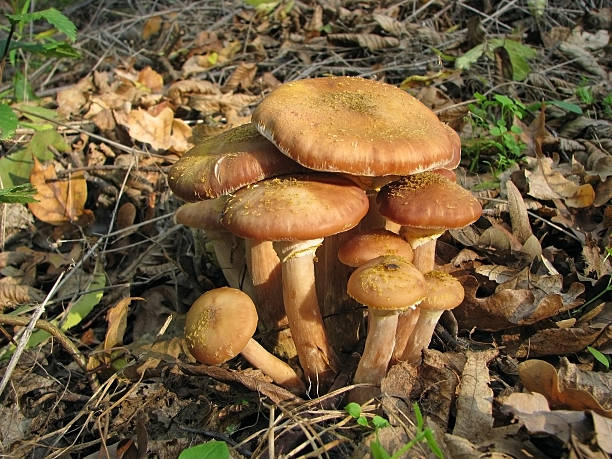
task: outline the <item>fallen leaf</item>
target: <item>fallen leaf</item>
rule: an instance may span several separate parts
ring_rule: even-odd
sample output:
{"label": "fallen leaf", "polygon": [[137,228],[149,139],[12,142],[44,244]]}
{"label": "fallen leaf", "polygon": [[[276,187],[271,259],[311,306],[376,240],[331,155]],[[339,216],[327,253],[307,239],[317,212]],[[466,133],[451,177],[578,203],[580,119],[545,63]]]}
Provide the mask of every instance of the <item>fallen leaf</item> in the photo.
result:
{"label": "fallen leaf", "polygon": [[142,299],[135,297],[127,297],[122,299],[107,311],[106,318],[108,324],[103,347],[104,351],[110,351],[115,347],[123,343],[123,337],[127,328],[127,316],[130,303],[134,300]]}
{"label": "fallen leaf", "polygon": [[469,438],[477,442],[483,441],[489,437],[493,426],[493,392],[489,386],[490,381],[488,364],[499,352],[495,349],[479,352],[467,351],[467,359],[460,380],[459,394],[457,398],[457,413],[453,435]]}
{"label": "fallen leaf", "polygon": [[141,35],[143,40],[147,40],[159,34],[163,21],[161,16],[154,16],[145,21]]}
{"label": "fallen leaf", "polygon": [[241,62],[233,72],[222,87],[221,90],[225,93],[233,91],[241,87],[244,89],[248,89],[252,84],[257,72],[257,67],[255,63],[249,63]]}
{"label": "fallen leaf", "polygon": [[326,37],[333,43],[346,44],[356,44],[371,51],[375,51],[387,48],[391,48],[399,46],[399,40],[394,37],[385,37],[380,35],[368,33],[340,33],[336,34],[330,34]]}
{"label": "fallen leaf", "polygon": [[512,231],[519,241],[523,244],[533,235],[526,206],[520,192],[511,180],[506,181],[506,189],[508,197],[508,209],[512,226]]}
{"label": "fallen leaf", "polygon": [[137,82],[145,86],[154,92],[161,92],[163,88],[163,77],[149,66],[147,66],[138,73]]}
{"label": "fallen leaf", "polygon": [[[568,407],[575,410],[592,410],[597,413],[608,418],[612,417],[612,409],[608,410],[604,409],[596,398],[591,393],[584,390],[561,387],[558,374],[554,366],[545,361],[532,359],[519,364],[518,368],[521,381],[526,389],[532,392],[540,393],[545,396],[551,407]],[[612,394],[608,391],[604,400],[608,400],[612,399]]]}
{"label": "fallen leaf", "polygon": [[87,212],[84,207],[87,197],[87,184],[83,176],[79,174],[70,174],[68,179],[58,180],[53,164],[44,167],[35,157],[29,181],[38,189],[35,198],[37,202],[28,203],[28,208],[39,220],[55,225],[59,225],[65,222],[71,222],[76,223],[79,217]]}

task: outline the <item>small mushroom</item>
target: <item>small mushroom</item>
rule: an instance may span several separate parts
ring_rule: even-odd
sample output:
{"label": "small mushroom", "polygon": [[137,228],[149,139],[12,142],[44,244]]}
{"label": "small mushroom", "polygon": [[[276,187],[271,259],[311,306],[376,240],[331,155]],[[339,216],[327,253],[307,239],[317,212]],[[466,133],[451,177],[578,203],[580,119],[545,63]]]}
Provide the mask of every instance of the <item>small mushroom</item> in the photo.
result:
{"label": "small mushroom", "polygon": [[270,353],[252,338],[257,326],[258,317],[254,304],[249,296],[240,290],[228,287],[222,287],[205,292],[195,301],[187,313],[185,325],[185,338],[189,351],[199,362],[209,365],[218,365],[231,359],[240,353],[247,361],[267,375],[276,383],[294,392],[301,393],[305,391],[304,384],[293,369],[287,364]]}
{"label": "small mushroom", "polygon": [[424,275],[427,286],[427,295],[421,303],[419,307],[420,311],[419,317],[415,327],[407,343],[400,360],[412,363],[416,363],[420,362],[422,350],[429,346],[436,325],[443,311],[452,309],[458,306],[463,301],[464,295],[464,290],[462,285],[456,278],[449,274],[439,271],[434,271],[429,272]]}
{"label": "small mushroom", "polygon": [[402,257],[408,261],[412,261],[413,257],[413,250],[409,243],[396,234],[390,231],[382,229],[359,232],[353,235],[342,244],[338,250],[338,259],[344,264],[353,267],[358,267],[370,260],[385,255],[397,255]]}
{"label": "small mushroom", "polygon": [[[416,307],[426,295],[425,281],[421,272],[404,258],[391,255],[378,257],[365,263],[355,270],[349,279],[347,287],[348,294],[362,304],[368,307],[369,320],[365,347],[353,380],[354,383],[364,383],[379,384],[386,373],[394,349],[396,329],[400,312]],[[359,403],[363,403],[377,394],[379,390],[375,388],[357,388],[351,392],[350,398]]]}

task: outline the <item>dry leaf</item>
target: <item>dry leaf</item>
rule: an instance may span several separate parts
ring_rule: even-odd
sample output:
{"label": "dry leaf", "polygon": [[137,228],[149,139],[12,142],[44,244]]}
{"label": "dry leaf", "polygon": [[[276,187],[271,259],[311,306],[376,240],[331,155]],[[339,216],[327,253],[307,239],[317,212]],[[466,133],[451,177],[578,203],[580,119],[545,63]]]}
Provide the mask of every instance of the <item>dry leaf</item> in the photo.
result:
{"label": "dry leaf", "polygon": [[2,282],[0,285],[0,311],[4,311],[4,309],[8,307],[13,308],[24,303],[33,303],[41,301],[45,298],[45,293],[33,287],[26,285],[22,285],[6,282]]}
{"label": "dry leaf", "polygon": [[149,66],[148,65],[138,73],[137,81],[141,84],[145,86],[154,92],[161,92],[163,88],[163,77]]}
{"label": "dry leaf", "polygon": [[523,200],[521,193],[511,180],[506,181],[506,189],[508,197],[508,209],[510,216],[513,233],[517,238],[523,245],[533,234],[530,224],[526,206]]}
{"label": "dry leaf", "polygon": [[457,400],[457,412],[453,434],[479,442],[489,438],[493,425],[493,390],[488,386],[490,382],[488,364],[499,352],[495,349],[479,352],[468,351],[466,361],[461,378],[459,393]]}
{"label": "dry leaf", "polygon": [[360,33],[362,34],[348,33],[340,33],[338,34],[329,34],[328,38],[331,42],[335,42],[341,44],[356,44],[363,48],[366,48],[371,51],[375,51],[387,48],[390,48],[399,46],[399,40],[394,37],[384,37],[376,34]]}
{"label": "dry leaf", "polygon": [[68,179],[58,180],[53,163],[45,167],[35,157],[29,181],[38,189],[35,198],[37,202],[28,203],[28,208],[39,220],[55,225],[59,225],[66,222],[76,223],[79,217],[87,212],[84,208],[87,197],[87,185],[83,176],[79,174],[70,174]]}
{"label": "dry leaf", "polygon": [[[612,417],[612,409],[605,410],[596,398],[591,393],[584,390],[572,388],[565,388],[560,385],[559,376],[555,367],[545,361],[532,359],[519,364],[518,368],[521,381],[527,390],[543,394],[548,401],[551,407],[566,407],[577,410],[585,410],[590,409],[603,416]],[[612,393],[608,390],[605,395],[605,400],[612,400]]]}
{"label": "dry leaf", "polygon": [[107,312],[106,318],[108,325],[103,346],[103,348],[106,352],[123,343],[123,337],[127,327],[127,320],[128,308],[132,300],[142,299],[135,297],[126,297],[121,300]]}
{"label": "dry leaf", "polygon": [[[551,355],[567,355],[584,350],[586,346],[593,344],[594,340],[600,335],[601,330],[595,330],[587,327],[577,328],[552,328],[540,330],[533,335],[526,339],[521,339],[514,354],[517,358],[536,357]],[[505,344],[510,345],[507,341],[508,336],[504,336],[503,340]]]}
{"label": "dry leaf", "polygon": [[221,89],[225,93],[233,91],[240,87],[247,90],[251,85],[255,77],[257,71],[257,67],[255,63],[247,63],[241,62],[227,80]]}
{"label": "dry leaf", "polygon": [[158,35],[161,29],[162,23],[162,16],[154,16],[145,21],[142,32],[141,36],[143,40],[147,40],[152,37]]}

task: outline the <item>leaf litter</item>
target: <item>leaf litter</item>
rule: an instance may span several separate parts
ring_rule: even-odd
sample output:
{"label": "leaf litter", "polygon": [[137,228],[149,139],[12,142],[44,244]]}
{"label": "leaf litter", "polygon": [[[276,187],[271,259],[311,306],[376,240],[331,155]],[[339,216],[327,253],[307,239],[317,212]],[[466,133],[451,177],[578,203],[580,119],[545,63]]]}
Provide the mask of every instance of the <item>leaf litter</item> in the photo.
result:
{"label": "leaf litter", "polygon": [[[189,446],[214,438],[228,443],[232,456],[286,456],[365,457],[376,440],[392,454],[416,434],[412,401],[418,402],[441,450],[447,457],[492,454],[532,457],[610,454],[610,374],[586,349],[589,345],[609,357],[612,350],[610,291],[611,149],[609,85],[605,56],[608,28],[596,21],[587,4],[580,12],[561,0],[527,12],[507,1],[482,12],[462,2],[443,8],[438,3],[396,2],[271,2],[267,13],[237,1],[150,5],[125,16],[103,5],[94,16],[92,6],[65,11],[79,25],[80,47],[96,58],[79,60],[74,68],[59,64],[48,79],[35,81],[46,96],[29,109],[44,117],[57,111],[60,119],[44,120],[46,131],[22,131],[20,140],[3,144],[0,173],[4,187],[29,180],[38,187],[38,203],[28,207],[36,219],[13,225],[13,218],[2,217],[0,300],[4,314],[26,318],[61,273],[70,269],[80,272],[47,304],[46,315],[89,361],[88,372],[99,376],[102,387],[94,392],[81,366],[53,340],[45,339],[22,354],[0,407],[10,425],[2,424],[2,451],[17,457],[151,454],[173,458]],[[181,336],[185,310],[200,293],[225,283],[209,246],[170,219],[178,204],[166,184],[166,170],[198,140],[249,121],[252,108],[280,82],[329,74],[345,74],[379,78],[413,92],[466,139],[474,133],[468,109],[475,91],[504,94],[534,105],[543,101],[528,120],[514,120],[523,131],[514,137],[526,145],[525,158],[501,172],[483,167],[475,173],[466,158],[459,169],[458,180],[477,194],[486,210],[473,226],[441,237],[436,264],[461,279],[466,291],[465,302],[444,322],[420,365],[395,364],[382,384],[382,396],[361,408],[366,415],[383,414],[392,424],[376,432],[366,431],[342,410],[354,367],[349,357],[333,392],[305,401],[277,386],[238,358],[220,367],[197,366],[185,350]],[[4,353],[19,337],[19,327],[3,321]],[[432,452],[419,443],[409,457],[425,457]],[[520,22],[527,32],[521,37],[506,35]],[[479,164],[494,164],[496,157],[484,150]]]}

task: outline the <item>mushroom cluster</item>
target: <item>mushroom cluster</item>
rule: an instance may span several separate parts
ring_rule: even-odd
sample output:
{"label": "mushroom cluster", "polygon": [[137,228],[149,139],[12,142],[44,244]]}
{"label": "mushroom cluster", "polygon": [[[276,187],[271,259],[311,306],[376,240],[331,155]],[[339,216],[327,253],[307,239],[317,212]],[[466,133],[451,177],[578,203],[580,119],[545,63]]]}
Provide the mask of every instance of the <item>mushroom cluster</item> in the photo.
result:
{"label": "mushroom cluster", "polygon": [[[201,201],[187,204],[177,212],[177,221],[204,229],[215,245],[218,260],[231,287],[243,289],[254,300],[261,338],[273,353],[290,361],[296,354],[305,385],[298,384],[290,371],[290,390],[327,389],[340,367],[335,327],[327,327],[324,318],[327,314],[342,316],[346,298],[353,298],[352,310],[363,311],[355,307],[356,301],[368,307],[368,334],[354,382],[371,384],[373,389],[355,390],[350,397],[359,402],[374,396],[390,362],[404,360],[419,361],[421,350],[428,345],[439,314],[462,302],[462,287],[453,277],[435,270],[435,239],[447,229],[469,225],[480,216],[481,206],[471,194],[455,183],[453,170],[460,162],[460,141],[458,135],[423,104],[399,88],[380,82],[354,77],[324,77],[296,81],[280,85],[263,99],[253,112],[252,122],[207,140],[184,155],[171,169],[168,181],[175,194],[188,201]],[[205,339],[195,337],[209,320],[194,318],[204,310],[199,304],[191,309],[186,335],[197,359],[201,353],[194,346]],[[453,298],[442,297],[440,291],[455,291]],[[241,320],[227,321],[237,329],[241,327]],[[245,252],[230,255],[238,247]],[[245,264],[247,273],[240,276]]]}

